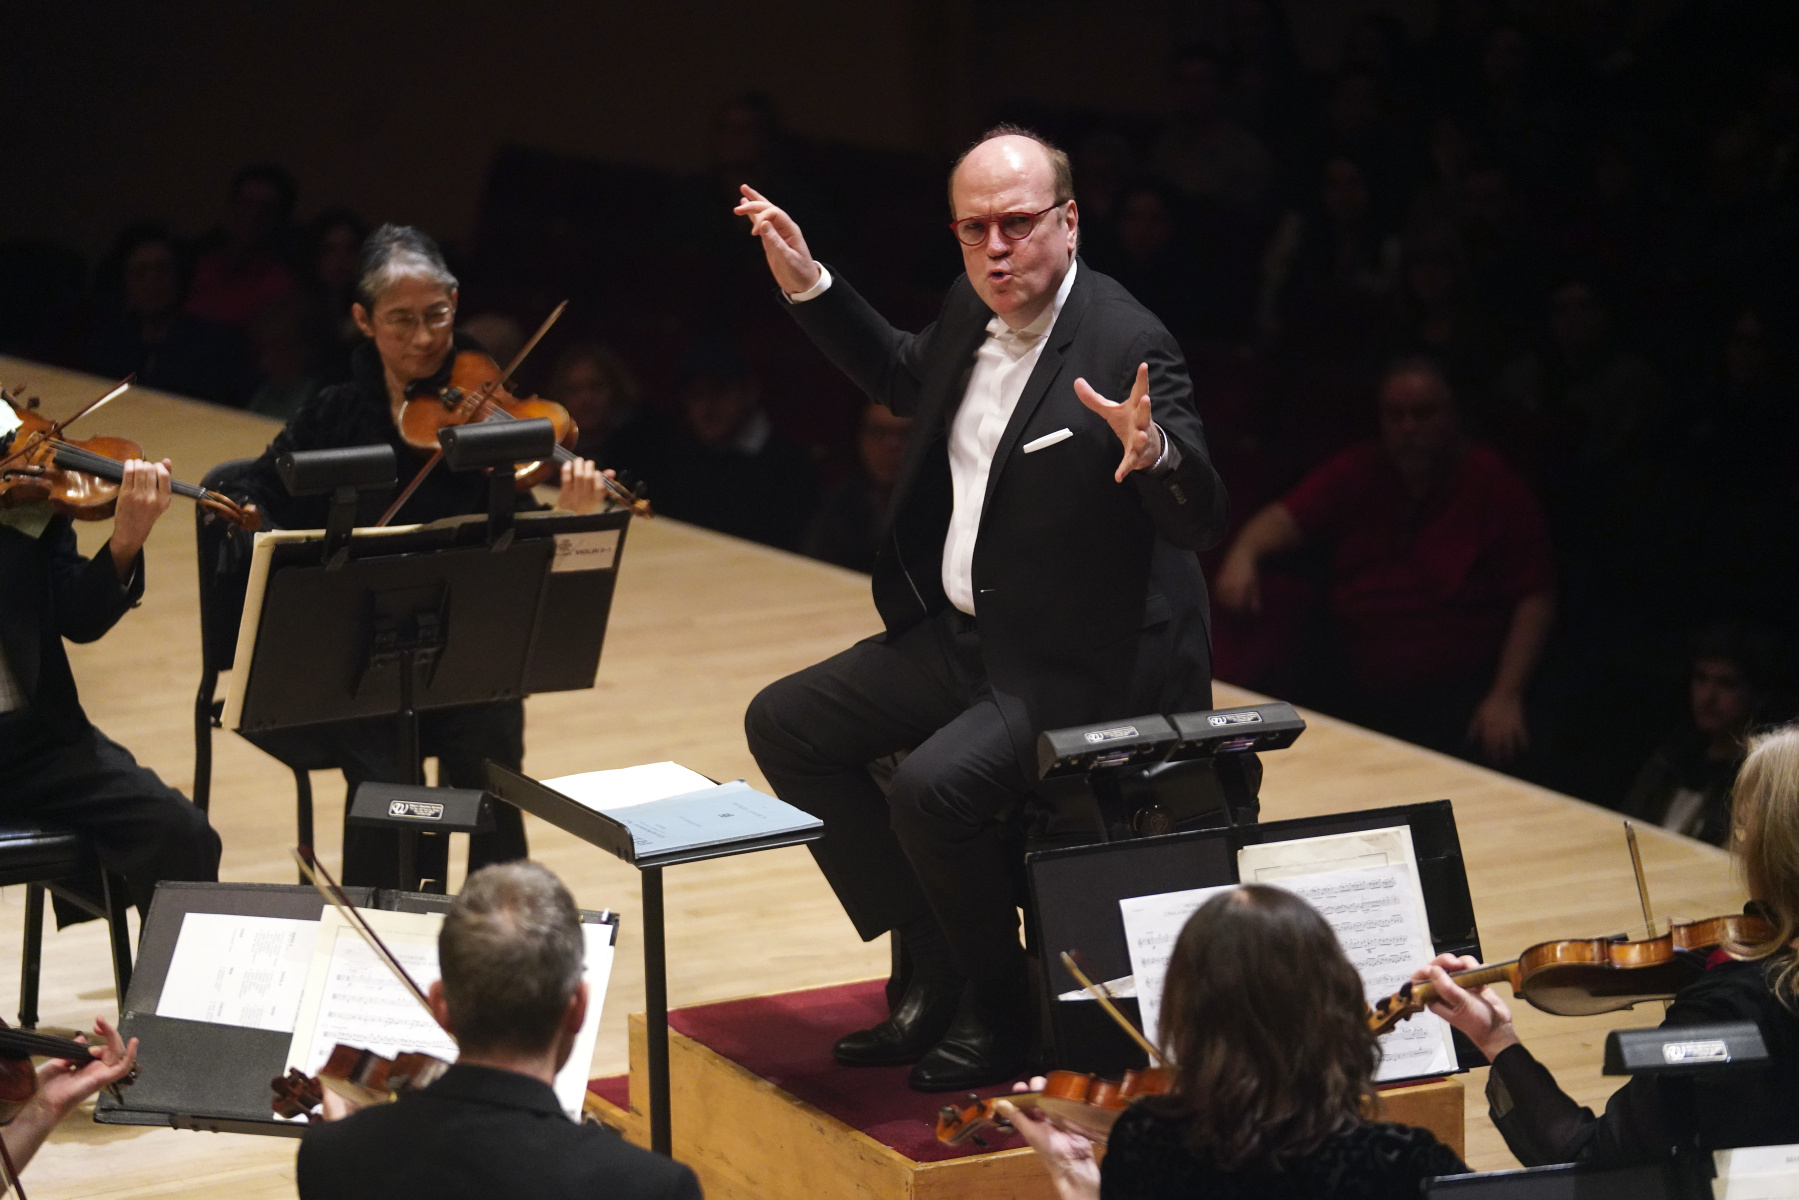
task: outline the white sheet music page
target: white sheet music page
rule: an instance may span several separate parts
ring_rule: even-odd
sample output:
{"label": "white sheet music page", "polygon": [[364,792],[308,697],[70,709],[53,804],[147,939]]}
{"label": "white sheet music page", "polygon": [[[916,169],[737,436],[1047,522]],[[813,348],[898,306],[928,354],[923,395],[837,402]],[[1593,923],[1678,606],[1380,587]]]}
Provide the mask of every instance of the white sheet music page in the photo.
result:
{"label": "white sheet music page", "polygon": [[544,785],[596,811],[607,812],[644,803],[711,789],[718,786],[705,776],[669,761],[631,767],[581,773],[542,781]]}
{"label": "white sheet music page", "polygon": [[1168,893],[1126,898],[1119,901],[1133,974],[1134,990],[1145,1036],[1160,1049],[1159,1012],[1167,966],[1175,943],[1189,917],[1214,895],[1233,890],[1238,885],[1229,884]]}
{"label": "white sheet music page", "polygon": [[194,912],[185,914],[155,1015],[283,1032],[293,1031],[307,980],[318,924],[310,920]]}
{"label": "white sheet music page", "polygon": [[[318,937],[286,1065],[314,1075],[340,1042],[390,1057],[402,1051],[423,1052],[453,1063],[459,1053],[455,1043],[334,908],[322,912]],[[584,976],[589,986],[588,1012],[569,1059],[554,1084],[558,1098],[573,1120],[579,1118],[613,957],[612,925],[582,924],[587,956]],[[443,914],[358,910],[419,987],[426,991],[440,978],[436,946]]]}
{"label": "white sheet music page", "polygon": [[[1413,893],[1419,892],[1416,875],[1401,862],[1301,875],[1282,875],[1269,883],[1300,895],[1325,917],[1361,978],[1370,1005],[1398,990],[1418,967],[1434,956],[1425,928],[1418,923]],[[1447,1074],[1457,1066],[1449,1025],[1433,1014],[1425,1011],[1404,1021],[1380,1039],[1383,1057],[1375,1077],[1378,1082]]]}

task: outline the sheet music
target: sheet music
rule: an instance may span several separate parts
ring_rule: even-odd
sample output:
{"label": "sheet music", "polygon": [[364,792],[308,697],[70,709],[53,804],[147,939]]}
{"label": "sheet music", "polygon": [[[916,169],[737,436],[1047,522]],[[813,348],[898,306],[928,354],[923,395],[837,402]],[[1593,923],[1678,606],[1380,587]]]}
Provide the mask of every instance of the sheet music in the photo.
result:
{"label": "sheet music", "polygon": [[[453,1063],[459,1054],[456,1044],[333,907],[321,913],[317,940],[286,1065],[314,1075],[339,1042],[368,1049],[388,1057],[402,1051],[423,1052]],[[553,1085],[559,1100],[572,1119],[579,1119],[614,954],[612,924],[582,924],[586,953],[584,976],[590,990],[587,1014],[569,1058]],[[436,947],[443,914],[358,910],[421,989],[427,991],[440,977]]]}
{"label": "sheet music", "polygon": [[587,772],[542,781],[544,785],[593,810],[605,812],[671,797],[685,795],[715,787],[713,781],[699,773],[669,761],[624,768]]}
{"label": "sheet music", "polygon": [[185,915],[155,1013],[159,1016],[285,1032],[293,1031],[312,959],[318,924],[311,920],[190,912]]}
{"label": "sheet music", "polygon": [[[1417,892],[1416,876],[1402,863],[1393,863],[1303,875],[1282,875],[1269,882],[1296,893],[1317,909],[1331,926],[1349,960],[1359,973],[1371,1004],[1397,991],[1418,967],[1434,956],[1425,929],[1417,920],[1411,894]],[[1380,1039],[1383,1057],[1375,1077],[1377,1082],[1449,1073],[1457,1066],[1449,1025],[1433,1014],[1425,1011],[1404,1021]]]}
{"label": "sheet music", "polygon": [[1134,990],[1145,1036],[1160,1049],[1159,1012],[1167,966],[1174,946],[1188,918],[1214,895],[1233,890],[1238,885],[1229,884],[1161,894],[1126,898],[1119,901],[1133,974]]}

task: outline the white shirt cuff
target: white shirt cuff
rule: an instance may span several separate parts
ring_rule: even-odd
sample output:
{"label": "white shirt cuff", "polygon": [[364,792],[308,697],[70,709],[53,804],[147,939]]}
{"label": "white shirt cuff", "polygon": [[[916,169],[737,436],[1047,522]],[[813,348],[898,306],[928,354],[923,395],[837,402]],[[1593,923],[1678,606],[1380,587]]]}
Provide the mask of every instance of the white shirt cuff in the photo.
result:
{"label": "white shirt cuff", "polygon": [[832,277],[826,267],[819,263],[820,278],[810,287],[800,293],[784,293],[790,303],[801,303],[814,299],[830,288],[832,281]]}

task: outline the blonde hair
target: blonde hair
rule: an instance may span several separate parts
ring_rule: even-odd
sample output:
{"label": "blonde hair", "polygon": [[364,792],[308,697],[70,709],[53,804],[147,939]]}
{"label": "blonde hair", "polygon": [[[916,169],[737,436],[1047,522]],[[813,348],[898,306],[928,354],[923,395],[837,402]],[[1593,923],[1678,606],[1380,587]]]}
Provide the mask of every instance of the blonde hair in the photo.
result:
{"label": "blonde hair", "polygon": [[1768,960],[1768,980],[1778,1000],[1789,1010],[1799,1014],[1799,956],[1788,952],[1783,961],[1775,961],[1799,934],[1799,725],[1788,725],[1753,738],[1735,784],[1733,806],[1733,845],[1748,889],[1774,930],[1767,941],[1726,947],[1734,957],[1749,960]]}

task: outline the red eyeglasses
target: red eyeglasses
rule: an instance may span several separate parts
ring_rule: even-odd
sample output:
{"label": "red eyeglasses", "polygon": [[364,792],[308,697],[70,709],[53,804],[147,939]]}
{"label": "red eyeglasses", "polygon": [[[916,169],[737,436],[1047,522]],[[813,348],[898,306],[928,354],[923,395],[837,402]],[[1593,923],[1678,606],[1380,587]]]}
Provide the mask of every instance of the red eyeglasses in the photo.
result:
{"label": "red eyeglasses", "polygon": [[1068,202],[1059,202],[1036,212],[1009,212],[985,214],[958,219],[949,223],[952,230],[965,246],[977,246],[986,241],[990,229],[996,226],[1004,239],[1014,242],[1021,241],[1030,235],[1039,219]]}

